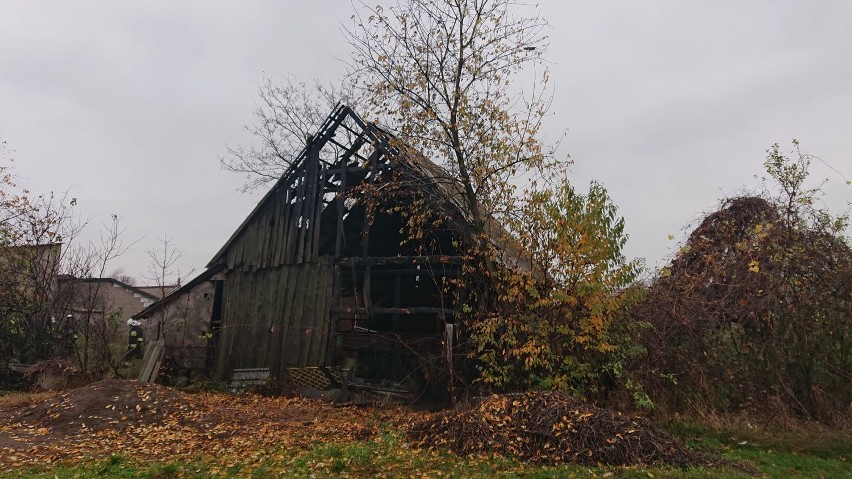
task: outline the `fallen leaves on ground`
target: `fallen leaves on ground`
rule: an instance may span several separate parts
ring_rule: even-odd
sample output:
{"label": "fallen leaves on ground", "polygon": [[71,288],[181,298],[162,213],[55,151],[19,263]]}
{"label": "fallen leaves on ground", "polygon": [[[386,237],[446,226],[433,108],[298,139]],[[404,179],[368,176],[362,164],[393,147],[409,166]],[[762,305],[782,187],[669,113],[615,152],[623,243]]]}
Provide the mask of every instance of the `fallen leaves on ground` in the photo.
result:
{"label": "fallen leaves on ground", "polygon": [[58,394],[0,403],[0,469],[10,470],[32,465],[44,465],[122,454],[137,460],[165,462],[202,457],[217,458],[225,467],[230,463],[254,464],[291,450],[306,450],[329,443],[339,444],[375,438],[385,424],[409,431],[407,448],[448,449],[463,456],[501,455],[543,464],[622,465],[666,464],[671,465],[710,464],[711,459],[693,451],[645,419],[597,408],[555,391],[493,396],[470,408],[435,414],[414,412],[406,409],[341,406],[314,399],[214,393],[188,394],[160,386],[120,380],[107,380]]}
{"label": "fallen leaves on ground", "polygon": [[306,448],[321,442],[368,439],[378,432],[382,423],[397,423],[414,414],[403,410],[337,406],[318,400],[288,397],[266,397],[252,394],[236,395],[207,393],[187,394],[164,387],[123,380],[106,380],[49,397],[28,405],[18,403],[0,408],[0,466],[10,469],[25,466],[123,453],[141,460],[170,461],[202,455],[223,458],[237,458],[244,463],[261,458],[273,450],[295,447]]}

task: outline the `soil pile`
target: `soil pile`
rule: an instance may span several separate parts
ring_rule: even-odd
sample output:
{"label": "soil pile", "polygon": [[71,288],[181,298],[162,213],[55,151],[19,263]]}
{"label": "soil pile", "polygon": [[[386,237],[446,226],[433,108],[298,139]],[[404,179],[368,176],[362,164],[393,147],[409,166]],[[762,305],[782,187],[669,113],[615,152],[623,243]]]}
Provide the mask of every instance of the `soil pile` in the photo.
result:
{"label": "soil pile", "polygon": [[182,395],[175,391],[157,385],[114,379],[110,379],[75,389],[15,412],[11,417],[12,421],[33,426],[49,428],[53,434],[66,435],[82,432],[96,432],[111,428],[123,428],[131,424],[140,425],[153,424],[161,421],[168,412],[181,406]]}
{"label": "soil pile", "polygon": [[619,466],[661,464],[684,466],[709,463],[708,458],[687,448],[684,444],[650,423],[647,419],[627,416],[583,403],[563,393],[553,392],[531,392],[520,394],[493,396],[486,399],[477,406],[461,411],[451,411],[436,415],[412,426],[408,435],[413,446],[427,448],[445,447],[461,455],[478,455],[495,453],[533,462],[554,464],[571,463],[590,465],[602,464]]}

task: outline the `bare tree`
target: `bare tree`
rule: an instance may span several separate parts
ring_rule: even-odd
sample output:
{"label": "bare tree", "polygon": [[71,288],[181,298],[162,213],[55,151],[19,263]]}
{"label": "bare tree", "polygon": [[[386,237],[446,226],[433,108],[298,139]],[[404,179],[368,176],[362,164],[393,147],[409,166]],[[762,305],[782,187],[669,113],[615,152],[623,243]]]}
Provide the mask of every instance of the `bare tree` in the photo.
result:
{"label": "bare tree", "polygon": [[111,222],[103,227],[99,241],[80,244],[80,234],[86,225],[75,213],[76,200],[64,196],[47,195],[30,198],[17,203],[26,207],[3,225],[4,242],[1,271],[3,322],[0,335],[10,347],[6,353],[23,362],[34,362],[43,359],[73,355],[84,373],[89,373],[93,365],[91,359],[94,354],[99,370],[102,366],[116,370],[117,363],[113,350],[116,318],[109,319],[100,288],[102,283],[85,280],[103,276],[108,264],[126,252],[130,246],[123,243],[120,238],[122,231],[118,217],[113,215]]}
{"label": "bare tree", "polygon": [[[151,261],[149,264],[147,273],[142,275],[144,279],[149,281],[159,288],[159,296],[163,298],[180,286],[181,281],[193,272],[182,273],[177,265],[183,256],[183,251],[176,248],[173,243],[173,238],[165,235],[159,241],[159,247],[155,248],[148,248],[147,253]],[[168,333],[169,325],[166,320],[167,310],[165,305],[161,305],[157,316],[156,339],[158,340]]]}
{"label": "bare tree", "polygon": [[253,113],[254,122],[244,127],[259,143],[255,145],[227,147],[227,154],[220,158],[220,163],[225,170],[246,175],[246,181],[242,188],[243,191],[251,191],[274,182],[282,175],[304,147],[309,136],[314,133],[337,102],[342,101],[349,104],[355,103],[353,87],[347,83],[327,84],[317,81],[308,82],[289,75],[276,83],[267,76],[259,90],[260,104]]}
{"label": "bare tree", "polygon": [[52,352],[58,302],[60,298],[56,280],[62,260],[62,242],[72,241],[83,227],[73,220],[72,210],[77,201],[64,195],[32,196],[30,192],[17,186],[10,165],[10,151],[5,141],[0,143],[0,356],[23,362],[33,362],[50,356]]}
{"label": "bare tree", "polygon": [[69,256],[69,249],[62,246],[74,242],[84,226],[76,217],[73,210],[77,202],[65,195],[30,196],[26,190],[17,191],[9,188],[5,194],[2,207],[4,220],[0,226],[0,314],[0,350],[6,355],[23,362],[32,362],[50,357],[53,352],[57,318],[65,305],[66,297],[62,294],[57,280],[62,267]]}
{"label": "bare tree", "polygon": [[[393,127],[402,141],[443,164],[449,171],[452,181],[460,181],[463,189],[460,200],[468,209],[482,248],[487,251],[489,244],[486,234],[490,222],[512,212],[516,198],[513,184],[520,178],[544,174],[560,163],[538,139],[540,128],[550,106],[548,75],[543,59],[547,47],[546,22],[536,14],[527,17],[514,14],[529,8],[510,0],[400,0],[387,7],[362,5],[346,33],[352,49],[351,76],[359,78],[359,85],[376,118]],[[526,93],[520,86],[521,75],[532,74],[534,81]],[[542,69],[537,75],[527,67]]]}
{"label": "bare tree", "polygon": [[77,212],[77,200],[67,194],[33,195],[15,185],[7,165],[2,164],[0,171],[0,294],[0,355],[26,363],[52,358],[76,359],[83,371],[89,373],[93,368],[92,356],[97,364],[94,369],[117,369],[115,347],[118,318],[109,318],[100,289],[100,282],[85,280],[104,276],[107,266],[131,247],[121,240],[122,230],[118,216],[112,214],[111,221],[103,226],[99,240],[81,243],[81,234],[87,225]]}
{"label": "bare tree", "polygon": [[82,246],[72,245],[69,256],[66,260],[66,270],[71,282],[66,289],[68,307],[75,320],[75,331],[79,338],[75,344],[76,353],[81,369],[85,373],[89,373],[93,366],[91,356],[94,356],[95,369],[108,368],[121,377],[119,369],[122,355],[115,346],[122,343],[119,336],[121,329],[121,310],[109,315],[112,308],[103,295],[101,278],[106,277],[107,268],[116,259],[125,254],[136,242],[127,244],[121,239],[125,229],[121,227],[119,216],[113,214],[109,223],[103,225],[97,242],[91,241]]}

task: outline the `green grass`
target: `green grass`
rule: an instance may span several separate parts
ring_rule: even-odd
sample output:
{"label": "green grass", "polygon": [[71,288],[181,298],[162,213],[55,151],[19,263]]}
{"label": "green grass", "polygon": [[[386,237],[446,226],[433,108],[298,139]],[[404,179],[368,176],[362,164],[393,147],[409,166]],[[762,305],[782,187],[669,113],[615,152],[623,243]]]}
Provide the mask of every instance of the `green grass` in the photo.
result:
{"label": "green grass", "polygon": [[822,430],[767,431],[759,429],[735,428],[708,429],[694,424],[684,423],[668,424],[667,429],[684,439],[690,446],[712,451],[728,458],[749,463],[769,477],[787,478],[852,478],[852,436],[849,432]]}
{"label": "green grass", "polygon": [[[106,459],[92,460],[52,467],[44,467],[0,473],[0,479],[22,478],[41,479],[135,478],[158,479],[181,478],[263,478],[268,477],[301,478],[307,477],[392,478],[398,477],[520,478],[534,479],[555,478],[663,478],[686,479],[711,478],[734,479],[754,477],[748,473],[733,467],[717,469],[692,468],[685,470],[658,467],[642,468],[593,468],[574,466],[546,467],[529,465],[505,458],[461,458],[450,453],[410,450],[398,433],[388,432],[370,441],[318,444],[308,450],[275,450],[255,464],[202,457],[185,463],[146,463],[127,456],[114,455]],[[802,434],[752,434],[723,430],[713,430],[685,424],[678,424],[668,427],[692,445],[708,451],[714,451],[729,459],[743,461],[760,471],[757,476],[780,478],[852,478],[852,443],[848,435],[836,434],[813,436]]]}

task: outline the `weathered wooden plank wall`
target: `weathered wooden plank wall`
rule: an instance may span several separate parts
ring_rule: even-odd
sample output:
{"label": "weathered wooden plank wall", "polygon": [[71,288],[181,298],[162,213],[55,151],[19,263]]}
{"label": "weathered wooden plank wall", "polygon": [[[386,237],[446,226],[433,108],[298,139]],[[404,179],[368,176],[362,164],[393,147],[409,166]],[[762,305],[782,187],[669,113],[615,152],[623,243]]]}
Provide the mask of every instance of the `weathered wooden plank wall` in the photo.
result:
{"label": "weathered wooden plank wall", "polygon": [[239,235],[231,243],[226,254],[227,268],[248,271],[280,266],[284,264],[298,264],[318,261],[318,256],[319,220],[323,205],[322,198],[327,169],[320,162],[318,152],[309,152],[299,171],[300,175],[294,175],[291,183],[282,183],[268,198]]}
{"label": "weathered wooden plank wall", "polygon": [[331,262],[317,262],[298,265],[288,265],[249,272],[234,269],[227,273],[224,289],[223,325],[217,369],[219,377],[227,377],[233,368],[269,368],[273,377],[281,377],[286,366],[318,366],[326,363],[333,273]]}

